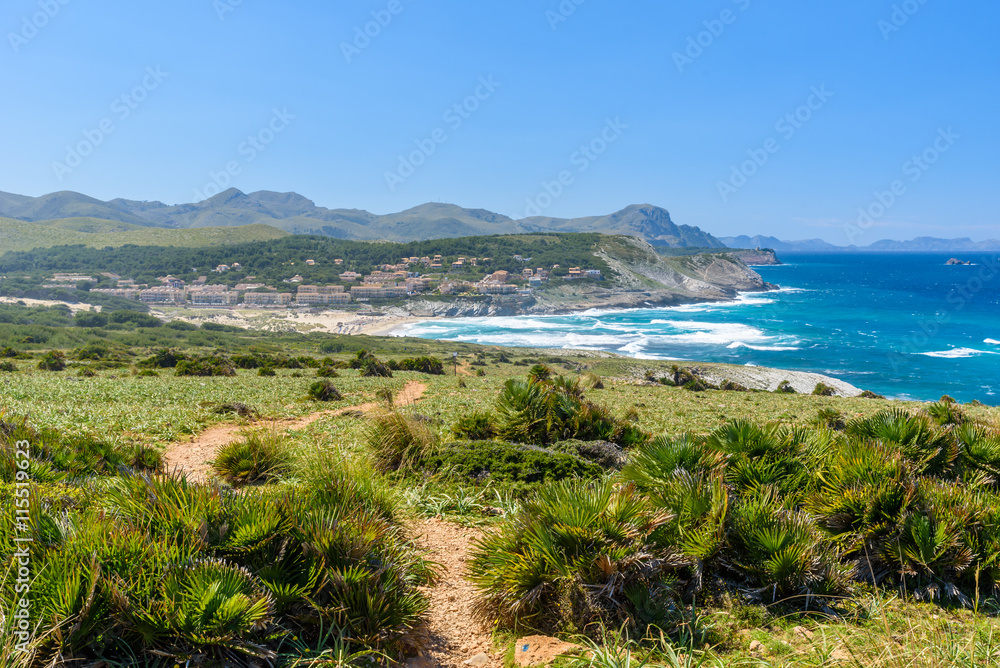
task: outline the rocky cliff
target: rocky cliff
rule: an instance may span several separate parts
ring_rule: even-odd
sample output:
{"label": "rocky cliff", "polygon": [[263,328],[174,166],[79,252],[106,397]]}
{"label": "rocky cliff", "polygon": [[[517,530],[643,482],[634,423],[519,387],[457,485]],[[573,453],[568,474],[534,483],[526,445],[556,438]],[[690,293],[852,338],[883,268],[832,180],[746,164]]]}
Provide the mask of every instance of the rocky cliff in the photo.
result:
{"label": "rocky cliff", "polygon": [[595,252],[610,268],[603,281],[552,279],[529,298],[501,297],[458,297],[447,300],[435,298],[414,299],[406,305],[405,312],[418,317],[474,317],[564,313],[597,308],[630,308],[672,306],[693,303],[733,299],[741,292],[766,291],[777,287],[768,283],[731,252],[716,252],[679,257],[663,257],[647,242],[634,237],[611,236],[602,238]]}

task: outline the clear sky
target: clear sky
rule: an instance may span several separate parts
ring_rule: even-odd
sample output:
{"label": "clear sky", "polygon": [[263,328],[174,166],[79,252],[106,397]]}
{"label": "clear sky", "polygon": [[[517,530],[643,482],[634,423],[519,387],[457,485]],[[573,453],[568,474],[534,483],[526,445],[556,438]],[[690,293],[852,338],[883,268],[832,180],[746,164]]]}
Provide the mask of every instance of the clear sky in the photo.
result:
{"label": "clear sky", "polygon": [[994,0],[716,0],[692,2],[653,0],[357,0],[349,2],[234,0],[122,1],[8,0],[0,11],[0,115],[0,190],[34,196],[69,189],[97,197],[190,202],[227,183],[243,190],[297,191],[325,207],[362,208],[384,214],[433,200],[489,209],[518,218],[528,213],[565,217],[610,213],[634,202],[669,208],[676,222],[697,225],[714,234],[769,234],[788,239],[820,237],[839,244],[929,236],[1000,238],[997,104],[1000,99],[1000,5]]}

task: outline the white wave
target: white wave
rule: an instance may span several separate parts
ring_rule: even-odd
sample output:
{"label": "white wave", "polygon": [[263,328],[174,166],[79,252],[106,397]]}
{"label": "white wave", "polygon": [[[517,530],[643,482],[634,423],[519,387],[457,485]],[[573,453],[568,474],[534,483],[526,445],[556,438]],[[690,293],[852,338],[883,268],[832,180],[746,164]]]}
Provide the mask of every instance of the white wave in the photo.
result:
{"label": "white wave", "polygon": [[741,341],[736,341],[727,346],[730,349],[746,348],[757,351],[792,351],[801,350],[801,347],[789,346],[767,346],[751,345]]}
{"label": "white wave", "polygon": [[917,354],[930,357],[952,359],[967,358],[987,354],[991,354],[995,355],[1000,353],[989,351],[985,351],[964,347],[962,348],[955,348],[943,351],[937,351],[918,353]]}
{"label": "white wave", "polygon": [[992,338],[988,338],[984,340],[984,343],[990,345],[1000,345],[1000,340],[990,339]]}

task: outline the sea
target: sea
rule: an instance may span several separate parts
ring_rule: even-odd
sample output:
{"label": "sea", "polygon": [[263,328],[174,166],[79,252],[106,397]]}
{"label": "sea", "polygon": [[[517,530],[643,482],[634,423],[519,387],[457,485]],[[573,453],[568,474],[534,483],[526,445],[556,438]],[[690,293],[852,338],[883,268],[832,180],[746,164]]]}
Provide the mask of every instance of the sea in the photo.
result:
{"label": "sea", "polygon": [[[590,310],[567,315],[436,319],[412,324],[396,334],[433,339],[517,347],[608,351],[643,359],[707,361],[822,373],[892,398],[933,402],[946,394],[962,402],[977,400],[990,405],[1000,405],[1000,254],[858,253],[778,253],[783,265],[754,267],[765,280],[781,287],[771,292],[741,294],[737,300],[670,307],[620,310]],[[953,257],[972,264],[947,265]]]}

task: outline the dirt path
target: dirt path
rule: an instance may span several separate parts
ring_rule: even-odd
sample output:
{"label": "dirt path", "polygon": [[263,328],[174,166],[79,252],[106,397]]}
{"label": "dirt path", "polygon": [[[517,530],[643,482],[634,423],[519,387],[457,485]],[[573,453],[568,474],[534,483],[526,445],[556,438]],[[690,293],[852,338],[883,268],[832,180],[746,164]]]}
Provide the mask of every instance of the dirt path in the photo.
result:
{"label": "dirt path", "polygon": [[[168,471],[181,470],[192,482],[205,482],[209,477],[211,469],[207,462],[212,460],[220,448],[238,439],[245,425],[227,423],[211,427],[197,435],[189,442],[179,442],[168,445],[165,454],[165,466]],[[295,420],[263,420],[254,424],[258,426],[270,426],[279,430],[300,430],[325,417],[341,415],[354,411],[367,413],[382,405],[374,402],[333,410],[319,411]],[[412,405],[421,399],[427,388],[425,384],[417,381],[411,381],[394,397],[394,406],[403,407]]]}
{"label": "dirt path", "polygon": [[430,519],[417,526],[418,544],[429,552],[429,558],[440,565],[442,572],[438,582],[424,590],[430,599],[431,605],[428,615],[428,646],[421,656],[407,660],[407,668],[463,668],[467,666],[493,668],[502,668],[502,657],[494,649],[489,630],[473,616],[474,588],[465,578],[469,547],[479,532],[439,519]]}

